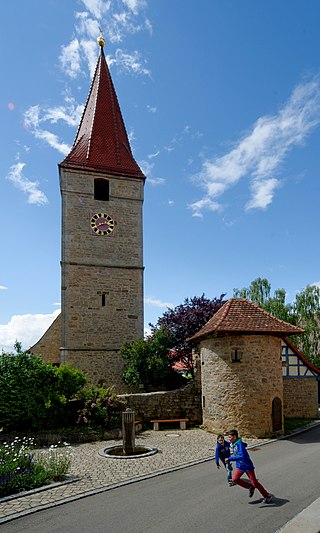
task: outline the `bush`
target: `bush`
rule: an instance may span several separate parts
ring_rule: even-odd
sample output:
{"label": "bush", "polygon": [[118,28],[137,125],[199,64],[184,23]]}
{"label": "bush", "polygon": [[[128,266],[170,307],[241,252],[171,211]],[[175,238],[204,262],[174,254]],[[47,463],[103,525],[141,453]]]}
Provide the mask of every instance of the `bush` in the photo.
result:
{"label": "bush", "polygon": [[58,368],[50,364],[45,364],[40,357],[18,350],[17,354],[12,354],[1,353],[0,358],[0,425],[5,429],[17,429],[21,430],[28,429],[51,428],[59,426],[62,419],[64,423],[70,416],[68,402],[86,382],[86,377],[82,372],[64,364]]}
{"label": "bush", "polygon": [[58,367],[54,367],[55,374],[56,380],[57,393],[62,401],[67,401],[74,397],[83,386],[87,383],[87,379],[84,373],[80,370],[75,368],[71,365],[62,364]]}
{"label": "bush", "polygon": [[78,395],[78,400],[83,404],[78,411],[77,423],[80,425],[97,425],[107,429],[112,429],[121,425],[121,413],[125,407],[125,402],[118,399],[115,393],[111,389],[100,386],[94,386],[92,385],[82,389]]}
{"label": "bush", "polygon": [[2,354],[0,357],[0,424],[6,428],[11,427],[31,428],[35,427],[39,427],[46,421],[48,410],[51,404],[52,390],[54,388],[55,378],[54,368],[50,365],[45,365],[40,358],[31,355],[26,352],[15,354]]}
{"label": "bush", "polygon": [[177,374],[171,367],[171,362],[169,356],[169,351],[172,346],[172,336],[167,333],[165,329],[161,328],[153,333],[154,334],[145,340],[140,339],[123,345],[120,352],[126,361],[123,375],[125,383],[134,385],[143,384],[146,389],[156,387],[166,388],[166,384],[168,384],[176,382]]}

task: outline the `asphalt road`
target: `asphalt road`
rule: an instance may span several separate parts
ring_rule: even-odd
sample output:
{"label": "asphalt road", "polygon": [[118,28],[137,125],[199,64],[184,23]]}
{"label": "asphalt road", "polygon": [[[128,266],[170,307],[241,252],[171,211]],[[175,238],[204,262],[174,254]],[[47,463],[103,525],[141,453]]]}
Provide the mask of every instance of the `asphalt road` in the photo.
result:
{"label": "asphalt road", "polygon": [[261,483],[274,495],[274,502],[269,505],[262,504],[260,495],[255,493],[250,501],[247,491],[239,487],[227,487],[224,469],[217,470],[213,461],[208,462],[108,491],[14,520],[1,526],[1,533],[176,533],[229,533],[233,531],[240,533],[274,533],[289,520],[309,505],[320,496],[319,476],[320,472],[320,426],[304,433],[263,446],[248,450],[256,467],[256,474]]}

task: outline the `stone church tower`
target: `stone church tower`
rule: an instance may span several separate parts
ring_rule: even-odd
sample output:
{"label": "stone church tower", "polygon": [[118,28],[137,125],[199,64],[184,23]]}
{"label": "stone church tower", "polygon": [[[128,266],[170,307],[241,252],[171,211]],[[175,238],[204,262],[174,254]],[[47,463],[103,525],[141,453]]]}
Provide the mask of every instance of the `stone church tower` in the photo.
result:
{"label": "stone church tower", "polygon": [[143,241],[142,214],[144,185],[145,177],[133,157],[118,101],[103,50],[104,40],[99,37],[100,53],[83,115],[71,151],[59,165],[60,185],[62,200],[61,317],[60,363],[72,363],[86,372],[93,384],[103,379],[108,386],[114,385],[117,392],[123,392],[125,388],[121,376],[123,361],[118,351],[124,342],[143,338]]}

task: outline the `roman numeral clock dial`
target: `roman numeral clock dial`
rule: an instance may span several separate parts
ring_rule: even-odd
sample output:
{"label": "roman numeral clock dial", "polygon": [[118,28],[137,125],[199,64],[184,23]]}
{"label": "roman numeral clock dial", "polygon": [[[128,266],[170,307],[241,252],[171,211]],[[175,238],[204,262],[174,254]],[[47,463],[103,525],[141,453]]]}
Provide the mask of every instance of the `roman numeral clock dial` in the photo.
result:
{"label": "roman numeral clock dial", "polygon": [[102,236],[106,236],[111,235],[114,229],[115,222],[112,216],[108,214],[102,213],[96,213],[92,215],[90,223],[91,225],[91,233],[97,235]]}

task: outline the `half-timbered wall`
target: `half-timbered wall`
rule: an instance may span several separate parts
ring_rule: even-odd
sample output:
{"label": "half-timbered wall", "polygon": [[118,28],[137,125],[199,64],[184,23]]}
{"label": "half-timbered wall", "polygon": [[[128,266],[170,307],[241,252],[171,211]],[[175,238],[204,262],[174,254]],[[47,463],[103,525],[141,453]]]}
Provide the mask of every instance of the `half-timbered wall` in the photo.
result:
{"label": "half-timbered wall", "polygon": [[282,362],[284,390],[284,416],[288,418],[318,418],[318,382],[319,374],[306,364],[300,356],[290,345],[283,341],[282,344]]}

